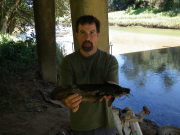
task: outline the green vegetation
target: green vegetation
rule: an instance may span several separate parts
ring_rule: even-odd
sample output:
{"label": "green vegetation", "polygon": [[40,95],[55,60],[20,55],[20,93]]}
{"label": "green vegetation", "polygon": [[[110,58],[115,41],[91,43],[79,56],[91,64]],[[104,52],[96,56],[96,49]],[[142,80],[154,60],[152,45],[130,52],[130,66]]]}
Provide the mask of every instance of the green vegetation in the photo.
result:
{"label": "green vegetation", "polygon": [[[0,3],[0,33],[4,33],[3,34],[7,33],[11,34],[15,32],[22,33],[26,32],[27,30],[27,26],[31,26],[31,27],[35,28],[34,17],[33,4],[33,0],[1,0]],[[56,22],[59,23],[58,18],[61,17],[66,16],[70,16],[70,11],[69,0],[55,0],[55,8]]]}
{"label": "green vegetation", "polygon": [[[28,40],[23,41],[21,40],[17,41],[13,41],[13,39],[9,38],[10,39],[6,38],[3,34],[1,36],[2,40],[0,43],[0,73],[6,74],[5,73],[21,72],[26,70],[30,68],[37,67],[37,62],[36,47],[36,43],[32,41]],[[8,35],[7,37],[9,37]]]}
{"label": "green vegetation", "polygon": [[[31,8],[32,2],[31,0],[1,0],[0,5],[0,32],[3,33],[10,33],[10,34],[15,30],[15,31],[24,32],[25,30],[25,26],[29,25],[34,26],[33,19],[33,9]],[[16,30],[14,29],[16,28]]]}
{"label": "green vegetation", "polygon": [[161,10],[162,11],[176,10],[176,9],[180,8],[180,1],[178,0],[108,0],[108,11],[110,12],[115,11],[126,10],[130,8],[132,9],[151,8],[157,8]]}
{"label": "green vegetation", "polygon": [[178,10],[178,14],[172,10],[162,12],[160,9],[152,8],[149,8],[145,9],[138,9],[136,10],[128,9],[124,11],[122,11],[112,12],[108,14],[109,19],[109,23],[110,25],[125,26],[139,26],[155,28],[167,28],[176,29],[180,29],[180,7]]}
{"label": "green vegetation", "polygon": [[[13,36],[6,34],[1,34],[0,47],[0,75],[1,73],[6,74],[16,72],[16,73],[19,72],[26,71],[30,69],[33,69],[38,67],[37,57],[36,50],[36,42],[29,40],[28,39],[24,41],[16,38],[17,41],[16,42],[13,38]],[[56,45],[57,64],[57,68],[64,56],[65,51],[62,47],[61,50],[57,44]]]}
{"label": "green vegetation", "polygon": [[61,24],[65,26],[71,26],[71,20],[70,9],[70,5],[69,0],[55,0],[55,10],[56,20],[56,24]]}
{"label": "green vegetation", "polygon": [[139,26],[155,28],[163,28],[180,29],[180,1],[178,0],[109,0],[108,3],[109,19],[109,24],[111,25],[124,26]]}

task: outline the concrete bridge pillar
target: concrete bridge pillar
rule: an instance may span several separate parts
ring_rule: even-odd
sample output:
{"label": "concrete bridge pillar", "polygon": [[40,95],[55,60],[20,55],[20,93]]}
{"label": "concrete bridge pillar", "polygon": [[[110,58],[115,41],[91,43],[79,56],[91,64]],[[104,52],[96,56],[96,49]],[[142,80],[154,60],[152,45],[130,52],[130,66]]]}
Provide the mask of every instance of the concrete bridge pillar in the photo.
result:
{"label": "concrete bridge pillar", "polygon": [[57,82],[57,78],[56,59],[56,53],[55,34],[55,5],[54,0],[33,0],[34,10],[35,24],[36,34],[37,46],[37,50],[39,69],[40,73],[44,81],[51,82],[55,83]]}
{"label": "concrete bridge pillar", "polygon": [[108,21],[108,15],[107,0],[70,0],[71,13],[72,25],[73,29],[74,45],[75,50],[77,50],[81,47],[79,47],[78,40],[76,39],[75,28],[75,23],[77,19],[78,18],[83,15],[92,15],[99,19],[101,24],[100,32],[100,36],[98,40],[97,47],[100,49],[109,53],[109,38]]}

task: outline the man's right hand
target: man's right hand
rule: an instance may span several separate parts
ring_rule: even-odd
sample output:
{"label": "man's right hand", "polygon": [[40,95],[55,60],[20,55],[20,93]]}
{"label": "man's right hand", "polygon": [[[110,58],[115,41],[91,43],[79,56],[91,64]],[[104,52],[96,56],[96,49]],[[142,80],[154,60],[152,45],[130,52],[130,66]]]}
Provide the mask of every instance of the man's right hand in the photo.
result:
{"label": "man's right hand", "polygon": [[73,112],[75,112],[79,109],[79,105],[82,100],[82,96],[76,93],[76,94],[71,95],[66,98],[61,100],[62,103],[72,109]]}

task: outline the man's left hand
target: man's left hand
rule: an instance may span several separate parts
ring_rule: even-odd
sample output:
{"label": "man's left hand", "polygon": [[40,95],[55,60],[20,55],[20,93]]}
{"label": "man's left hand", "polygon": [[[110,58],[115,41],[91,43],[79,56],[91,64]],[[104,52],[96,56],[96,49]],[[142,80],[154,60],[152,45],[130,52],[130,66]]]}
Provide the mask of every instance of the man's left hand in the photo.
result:
{"label": "man's left hand", "polygon": [[102,96],[104,97],[98,100],[101,101],[104,99],[110,99],[112,97],[110,96]]}

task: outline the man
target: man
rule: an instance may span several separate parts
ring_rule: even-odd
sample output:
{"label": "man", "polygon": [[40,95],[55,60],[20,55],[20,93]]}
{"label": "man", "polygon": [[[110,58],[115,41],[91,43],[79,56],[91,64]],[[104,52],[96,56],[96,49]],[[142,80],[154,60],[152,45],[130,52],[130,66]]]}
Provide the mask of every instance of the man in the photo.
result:
{"label": "man", "polygon": [[[97,84],[102,83],[99,76],[102,75],[109,81],[113,82],[118,83],[118,63],[115,57],[105,52],[100,50],[96,47],[97,41],[99,37],[100,31],[100,23],[98,19],[93,16],[85,15],[77,19],[76,24],[76,36],[79,42],[80,48],[79,50],[65,57],[62,61],[60,65],[60,85],[65,85],[88,84]],[[100,135],[98,134],[107,135],[115,135],[115,126],[114,119],[112,111],[112,107],[108,107],[107,102],[110,97],[105,96],[96,103],[80,104],[82,96],[77,94],[74,94],[61,101],[62,103],[70,108],[70,124],[74,135]]]}

